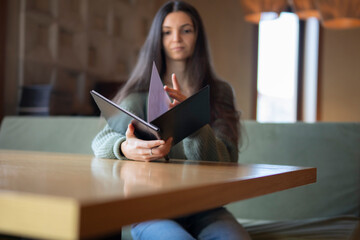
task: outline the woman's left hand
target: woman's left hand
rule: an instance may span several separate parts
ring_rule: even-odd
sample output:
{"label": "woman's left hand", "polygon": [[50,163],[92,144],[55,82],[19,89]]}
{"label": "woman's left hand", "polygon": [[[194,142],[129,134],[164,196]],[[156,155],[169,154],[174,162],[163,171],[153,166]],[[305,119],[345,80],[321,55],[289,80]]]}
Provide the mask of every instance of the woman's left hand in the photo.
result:
{"label": "woman's left hand", "polygon": [[181,92],[179,83],[178,82],[175,74],[173,72],[172,77],[172,82],[173,88],[171,88],[166,85],[164,87],[165,90],[173,100],[169,107],[171,108],[177,105],[187,99],[187,97]]}

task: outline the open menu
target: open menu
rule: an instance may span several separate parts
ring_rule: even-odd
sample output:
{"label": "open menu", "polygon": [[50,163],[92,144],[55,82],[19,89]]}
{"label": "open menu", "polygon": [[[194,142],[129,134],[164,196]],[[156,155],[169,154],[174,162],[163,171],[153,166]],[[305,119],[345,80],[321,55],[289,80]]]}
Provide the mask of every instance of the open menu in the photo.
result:
{"label": "open menu", "polygon": [[124,130],[124,126],[131,122],[135,128],[135,136],[144,140],[150,140],[161,139],[166,140],[170,137],[173,137],[173,145],[179,142],[210,122],[210,109],[209,94],[210,96],[209,85],[201,89],[201,90],[174,107],[169,109],[170,98],[165,90],[157,69],[155,63],[153,64],[148,97],[148,105],[147,120],[141,118],[110,100],[93,90],[90,92],[94,99],[102,114],[111,128],[115,131],[120,132]]}

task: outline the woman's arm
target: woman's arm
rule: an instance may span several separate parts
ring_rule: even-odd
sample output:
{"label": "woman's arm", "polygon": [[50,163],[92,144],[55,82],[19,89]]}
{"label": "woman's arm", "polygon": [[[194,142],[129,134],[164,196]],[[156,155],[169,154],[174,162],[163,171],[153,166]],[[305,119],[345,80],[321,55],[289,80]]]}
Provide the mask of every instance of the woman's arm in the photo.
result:
{"label": "woman's arm", "polygon": [[[116,122],[118,129],[121,129],[117,132],[113,131],[108,125],[95,137],[92,143],[92,148],[96,157],[105,158],[130,159],[134,160],[149,161],[155,160],[163,157],[169,153],[171,146],[172,139],[171,138],[166,141],[162,140],[157,140],[147,141],[139,139],[135,136],[134,127],[131,123],[132,118],[126,115],[124,115],[121,119]],[[146,94],[132,94],[121,102],[121,106],[131,112],[145,120],[146,106]]]}
{"label": "woman's arm", "polygon": [[[132,119],[128,116],[124,116],[121,122],[118,123],[120,131],[116,132],[114,131],[107,125],[96,135],[92,142],[92,149],[96,157],[103,158],[108,158],[127,159],[122,153],[120,147],[122,143],[126,140],[126,133],[128,126]],[[147,95],[144,93],[135,93],[130,95],[123,100],[120,105],[127,110],[131,112],[144,119],[146,115],[146,101]]]}
{"label": "woman's arm", "polygon": [[91,146],[95,156],[99,158],[122,159],[126,159],[126,157],[122,155],[121,151],[120,150],[120,146],[126,139],[125,135],[116,132],[112,130],[109,126],[110,125],[106,125],[103,130],[100,131],[95,137],[92,142]]}

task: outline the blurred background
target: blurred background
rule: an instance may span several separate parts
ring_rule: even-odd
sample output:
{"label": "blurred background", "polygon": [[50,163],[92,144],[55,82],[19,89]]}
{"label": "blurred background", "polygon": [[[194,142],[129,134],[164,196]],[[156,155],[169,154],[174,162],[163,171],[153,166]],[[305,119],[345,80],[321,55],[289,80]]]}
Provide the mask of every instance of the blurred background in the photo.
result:
{"label": "blurred background", "polygon": [[[264,122],[329,121],[360,122],[360,0],[327,0],[299,1],[273,0],[189,0],[188,2],[197,8],[202,17],[209,40],[213,64],[218,75],[232,84],[236,97],[237,108],[242,111],[242,119],[252,119]],[[95,89],[110,99],[127,79],[133,67],[157,9],[166,1],[162,0],[1,0],[0,8],[0,120],[7,115],[52,115],[91,116],[100,114],[90,96],[89,91]],[[316,11],[309,15],[301,15],[301,7]]]}

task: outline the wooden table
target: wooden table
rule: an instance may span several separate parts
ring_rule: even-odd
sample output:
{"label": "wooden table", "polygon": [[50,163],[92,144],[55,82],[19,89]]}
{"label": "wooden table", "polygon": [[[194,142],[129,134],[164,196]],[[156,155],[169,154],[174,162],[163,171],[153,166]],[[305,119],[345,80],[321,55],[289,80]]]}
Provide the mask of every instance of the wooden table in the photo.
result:
{"label": "wooden table", "polygon": [[94,237],[119,232],[122,226],[141,221],[157,218],[168,218],[220,206],[228,203],[303,185],[316,182],[316,169],[291,166],[267,165],[245,165],[173,160],[169,163],[159,162],[144,163],[144,162],[103,159],[97,159],[89,155],[82,155],[13,151],[0,150],[0,233],[29,237],[51,239],[74,239]]}

